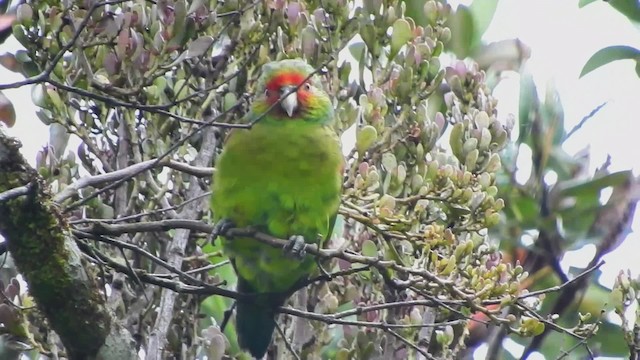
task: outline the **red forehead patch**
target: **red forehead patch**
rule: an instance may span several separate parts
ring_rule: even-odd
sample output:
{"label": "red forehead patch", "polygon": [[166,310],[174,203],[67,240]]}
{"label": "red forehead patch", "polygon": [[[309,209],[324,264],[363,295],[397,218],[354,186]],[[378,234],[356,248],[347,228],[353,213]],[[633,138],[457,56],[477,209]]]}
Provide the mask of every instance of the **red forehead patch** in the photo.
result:
{"label": "red forehead patch", "polygon": [[283,86],[289,85],[293,85],[297,86],[301,84],[306,78],[303,74],[296,72],[282,72],[273,77],[266,85],[267,89],[272,91],[276,91]]}

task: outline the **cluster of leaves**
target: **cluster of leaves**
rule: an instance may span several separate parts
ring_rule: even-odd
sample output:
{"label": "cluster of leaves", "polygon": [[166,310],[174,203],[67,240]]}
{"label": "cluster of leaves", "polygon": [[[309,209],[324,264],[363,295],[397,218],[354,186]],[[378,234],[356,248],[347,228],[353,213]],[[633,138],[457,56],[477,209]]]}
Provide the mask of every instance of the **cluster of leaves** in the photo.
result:
{"label": "cluster of leaves", "polygon": [[[433,0],[408,13],[405,2],[387,0],[344,1],[202,1],[166,0],[154,2],[111,0],[106,1],[26,2],[19,5],[13,33],[26,49],[5,56],[3,63],[28,79],[2,88],[31,85],[39,119],[50,127],[50,142],[37,158],[38,169],[50,185],[96,275],[108,285],[109,304],[147,353],[156,353],[154,338],[166,336],[165,357],[218,359],[227,354],[241,357],[232,325],[219,329],[230,303],[236,279],[218,244],[207,244],[206,226],[170,220],[208,220],[210,215],[204,206],[214,153],[227,128],[247,126],[240,123],[264,62],[300,56],[316,67],[335,103],[337,132],[355,129],[355,146],[349,154],[340,217],[330,247],[329,279],[321,277],[294,298],[294,308],[283,308],[286,332],[275,340],[275,356],[282,359],[296,353],[341,359],[358,358],[459,357],[466,345],[472,319],[524,336],[539,335],[549,323],[523,302],[526,271],[519,263],[504,262],[488,238],[488,229],[501,223],[500,212],[515,199],[498,184],[502,162],[500,152],[508,148],[512,124],[502,125],[496,118],[496,105],[483,70],[471,62],[443,65],[448,41],[469,38],[446,25],[466,22],[447,5]],[[66,152],[71,134],[82,140],[76,152]],[[471,43],[477,46],[484,24]],[[506,308],[517,309],[505,317]],[[130,275],[125,281],[118,272]]]}
{"label": "cluster of leaves", "polygon": [[[545,99],[539,101],[536,88],[529,75],[524,72],[521,79],[519,135],[515,142],[503,152],[504,171],[498,179],[499,194],[505,201],[504,219],[494,228],[493,235],[501,240],[501,247],[510,261],[520,261],[531,277],[521,285],[534,291],[565,283],[574,277],[574,283],[558,293],[549,294],[541,304],[541,311],[555,317],[554,323],[575,331],[565,337],[549,337],[542,348],[542,341],[550,328],[530,343],[520,340],[524,345],[528,344],[527,354],[539,349],[546,354],[558,354],[572,348],[572,354],[587,354],[592,351],[614,355],[626,353],[619,328],[600,317],[608,301],[609,291],[587,276],[575,281],[576,275],[586,269],[595,270],[601,263],[602,257],[616,248],[625,238],[637,200],[638,181],[630,171],[609,172],[608,161],[593,174],[588,174],[589,156],[587,150],[571,156],[563,148],[563,143],[580,128],[581,124],[569,131],[564,129],[563,109],[555,89],[548,87]],[[585,269],[573,269],[567,274],[561,269],[560,262],[566,252],[580,248],[589,244],[595,245],[596,250]],[[530,169],[518,169],[515,162],[530,150]],[[606,188],[613,192],[607,202],[602,204],[601,195]],[[523,182],[516,179],[516,174],[525,171],[527,180]],[[586,343],[591,347],[573,348]],[[606,330],[598,332],[594,324]],[[587,342],[582,336],[590,338]],[[586,321],[585,315],[592,321]]]}
{"label": "cluster of leaves", "polygon": [[[594,174],[589,174],[589,152],[585,150],[575,154],[568,154],[563,147],[564,142],[577,132],[599,109],[586,116],[571,130],[565,129],[563,106],[555,89],[549,86],[543,99],[539,99],[536,87],[526,69],[527,47],[516,40],[485,44],[478,40],[493,15],[492,1],[478,0],[468,7],[459,6],[454,17],[474,18],[463,25],[449,22],[454,41],[461,41],[469,46],[460,46],[482,66],[491,87],[498,85],[503,70],[514,70],[520,73],[520,106],[517,118],[517,137],[501,154],[503,169],[497,176],[498,195],[505,205],[501,222],[490,230],[491,238],[500,240],[500,246],[506,262],[519,262],[531,276],[519,285],[534,292],[553,286],[564,286],[560,292],[548,294],[539,305],[541,313],[548,314],[546,326],[533,340],[516,337],[512,338],[526,347],[524,358],[536,350],[550,356],[593,356],[597,354],[613,356],[626,356],[633,343],[626,344],[622,335],[625,329],[610,321],[608,312],[613,302],[609,291],[589,276],[590,271],[596,275],[603,256],[615,249],[625,239],[638,198],[639,180],[629,171],[610,172],[608,159]],[[511,359],[512,354],[502,350],[502,340],[506,334],[499,328],[488,328],[471,324],[471,342],[474,346],[483,343],[489,344],[489,356],[501,356]],[[582,269],[572,269],[568,274],[563,271],[559,263],[566,252],[581,248],[586,245],[595,245],[596,251],[581,276],[577,276]],[[611,5],[633,20],[638,9],[636,2],[610,1]],[[598,66],[615,59],[595,60],[597,53],[585,67],[584,74]],[[564,336],[545,336],[558,325],[567,330]],[[612,191],[606,203],[601,199],[606,190]],[[524,174],[527,181],[519,181],[520,175]],[[492,61],[485,61],[493,51]],[[527,165],[519,169],[515,163]],[[591,1],[584,1],[579,4],[583,6]]]}
{"label": "cluster of leaves", "polygon": [[629,356],[630,359],[637,359],[640,354],[640,324],[638,320],[640,317],[640,307],[637,306],[640,302],[638,292],[640,289],[640,281],[637,279],[633,279],[629,271],[620,271],[617,278],[610,298],[615,312],[622,320],[622,328],[625,342],[628,346]]}

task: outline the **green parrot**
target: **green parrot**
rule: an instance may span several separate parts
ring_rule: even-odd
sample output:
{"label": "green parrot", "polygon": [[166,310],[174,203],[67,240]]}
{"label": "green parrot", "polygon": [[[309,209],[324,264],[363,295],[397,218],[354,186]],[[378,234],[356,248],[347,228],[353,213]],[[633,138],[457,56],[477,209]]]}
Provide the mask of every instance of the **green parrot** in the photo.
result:
{"label": "green parrot", "polygon": [[262,358],[268,349],[276,323],[275,310],[285,302],[299,284],[317,270],[316,260],[302,252],[304,243],[321,245],[331,234],[339,206],[344,162],[339,140],[333,128],[334,110],[330,99],[316,76],[309,78],[315,70],[302,59],[291,59],[264,64],[257,86],[258,94],[245,121],[260,120],[250,129],[235,129],[230,133],[216,162],[211,204],[217,228],[242,227],[250,226],[275,237],[290,240],[284,250],[271,247],[251,238],[222,238],[223,249],[230,259],[238,278],[237,292],[256,295],[243,299],[238,299],[236,305],[236,328],[239,345],[256,358]]}

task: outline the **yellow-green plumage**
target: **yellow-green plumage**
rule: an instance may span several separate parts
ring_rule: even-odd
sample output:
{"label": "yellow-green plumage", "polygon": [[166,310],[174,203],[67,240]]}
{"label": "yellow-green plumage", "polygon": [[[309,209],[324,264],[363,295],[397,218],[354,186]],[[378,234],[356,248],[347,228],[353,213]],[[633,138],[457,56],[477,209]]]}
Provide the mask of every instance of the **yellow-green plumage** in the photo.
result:
{"label": "yellow-green plumage", "polygon": [[[301,87],[296,94],[298,107],[290,115],[277,105],[250,130],[237,129],[230,135],[217,162],[213,185],[212,206],[215,220],[230,219],[238,227],[253,226],[278,238],[287,239],[295,235],[302,235],[307,243],[319,243],[328,237],[339,205],[343,159],[338,139],[332,127],[333,109],[329,98],[315,78],[308,81],[309,87]],[[251,300],[238,301],[236,318],[239,344],[257,358],[262,357],[269,344],[275,323],[275,307],[282,305],[295,285],[315,270],[315,260],[309,256],[300,259],[286,255],[283,250],[271,247],[251,238],[222,239],[224,250],[233,262],[238,278],[238,291],[263,294]],[[265,65],[258,87],[262,94],[255,100],[248,118],[253,119],[265,112],[279,97],[274,98],[273,92],[281,86],[298,86],[300,81],[312,73],[313,69],[302,60],[286,60]]]}

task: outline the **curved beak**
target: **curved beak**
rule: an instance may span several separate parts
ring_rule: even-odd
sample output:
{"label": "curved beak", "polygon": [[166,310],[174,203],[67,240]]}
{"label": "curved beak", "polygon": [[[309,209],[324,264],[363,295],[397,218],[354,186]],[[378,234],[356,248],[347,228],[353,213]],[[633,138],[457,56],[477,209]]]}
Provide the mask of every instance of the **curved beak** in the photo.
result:
{"label": "curved beak", "polygon": [[[297,87],[293,86],[285,86],[281,88],[281,95],[280,106],[282,107],[289,117],[292,117],[294,113],[298,107],[298,101],[296,92],[294,91]],[[281,97],[285,95],[287,97]],[[293,93],[290,92],[293,91]]]}

